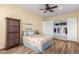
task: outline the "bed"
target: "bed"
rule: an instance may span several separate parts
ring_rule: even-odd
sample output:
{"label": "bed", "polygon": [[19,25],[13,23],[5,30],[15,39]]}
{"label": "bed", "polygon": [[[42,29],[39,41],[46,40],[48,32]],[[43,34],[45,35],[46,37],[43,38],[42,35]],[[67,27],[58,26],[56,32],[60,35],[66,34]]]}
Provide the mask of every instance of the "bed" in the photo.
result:
{"label": "bed", "polygon": [[34,51],[40,53],[44,52],[45,49],[52,45],[52,41],[53,37],[52,36],[44,35],[33,35],[29,36],[23,36],[23,43],[25,47],[30,48]]}

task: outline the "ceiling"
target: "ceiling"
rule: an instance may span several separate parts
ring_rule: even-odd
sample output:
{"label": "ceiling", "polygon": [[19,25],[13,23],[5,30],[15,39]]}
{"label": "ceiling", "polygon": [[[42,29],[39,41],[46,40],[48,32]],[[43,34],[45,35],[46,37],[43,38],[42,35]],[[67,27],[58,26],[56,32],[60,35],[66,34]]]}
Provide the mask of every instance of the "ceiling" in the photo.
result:
{"label": "ceiling", "polygon": [[[46,17],[58,15],[62,15],[68,13],[74,12],[79,10],[79,4],[56,4],[58,7],[54,9],[54,12],[50,12],[48,11],[47,13],[43,13],[44,11],[45,10],[41,10],[39,9],[45,8],[45,4],[20,4],[21,7],[25,7],[24,8],[29,10],[38,14]],[[54,4],[50,4],[51,8]]]}

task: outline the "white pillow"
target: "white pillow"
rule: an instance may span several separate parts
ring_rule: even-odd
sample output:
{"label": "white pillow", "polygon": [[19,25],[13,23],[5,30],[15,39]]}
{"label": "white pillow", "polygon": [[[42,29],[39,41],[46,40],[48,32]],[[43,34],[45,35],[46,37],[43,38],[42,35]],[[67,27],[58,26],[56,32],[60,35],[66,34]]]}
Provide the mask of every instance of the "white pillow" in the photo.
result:
{"label": "white pillow", "polygon": [[23,36],[30,36],[35,35],[34,31],[24,31],[23,34]]}
{"label": "white pillow", "polygon": [[23,32],[23,36],[29,36],[29,32],[25,32],[27,31]]}
{"label": "white pillow", "polygon": [[34,31],[30,31],[29,34],[29,36],[35,35]]}

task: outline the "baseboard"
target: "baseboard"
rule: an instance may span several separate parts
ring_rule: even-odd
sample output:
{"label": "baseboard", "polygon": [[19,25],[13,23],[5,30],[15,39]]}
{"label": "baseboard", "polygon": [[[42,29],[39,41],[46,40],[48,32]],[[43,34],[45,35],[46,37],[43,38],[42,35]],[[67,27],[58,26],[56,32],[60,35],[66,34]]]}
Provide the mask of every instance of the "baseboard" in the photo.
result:
{"label": "baseboard", "polygon": [[78,42],[76,41],[67,40],[63,39],[59,39],[54,37],[53,39],[56,40],[66,41],[69,42],[73,42],[78,44]]}
{"label": "baseboard", "polygon": [[0,50],[5,50],[5,47],[1,47],[0,45]]}
{"label": "baseboard", "polygon": [[5,49],[6,48],[1,48],[0,51],[4,51]]}

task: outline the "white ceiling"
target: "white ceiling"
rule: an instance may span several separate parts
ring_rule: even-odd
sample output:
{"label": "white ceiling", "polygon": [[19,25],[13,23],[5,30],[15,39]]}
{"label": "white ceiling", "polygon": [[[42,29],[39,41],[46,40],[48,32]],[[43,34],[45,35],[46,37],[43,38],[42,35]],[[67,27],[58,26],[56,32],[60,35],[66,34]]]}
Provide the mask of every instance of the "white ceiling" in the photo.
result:
{"label": "white ceiling", "polygon": [[[60,15],[68,13],[74,12],[79,10],[79,4],[55,4],[58,6],[55,10],[54,8],[54,12],[50,12],[48,11],[47,13],[43,13],[44,11],[45,10],[41,10],[39,9],[45,8],[45,4],[20,4],[20,6],[25,8],[29,10],[37,13],[43,16],[47,17],[51,16]],[[50,4],[51,8],[54,4]],[[58,9],[61,8],[63,9]]]}

